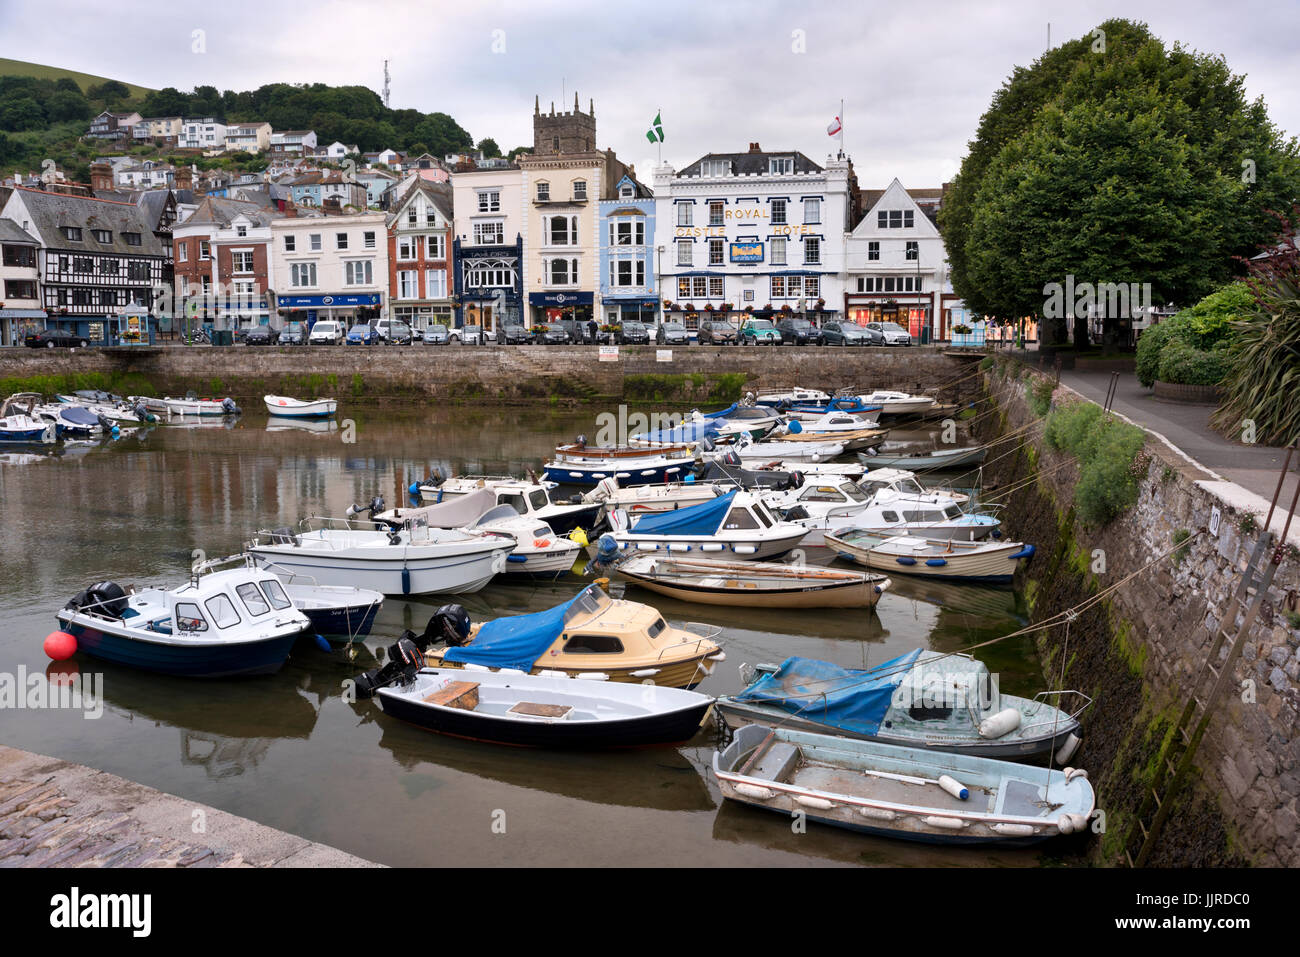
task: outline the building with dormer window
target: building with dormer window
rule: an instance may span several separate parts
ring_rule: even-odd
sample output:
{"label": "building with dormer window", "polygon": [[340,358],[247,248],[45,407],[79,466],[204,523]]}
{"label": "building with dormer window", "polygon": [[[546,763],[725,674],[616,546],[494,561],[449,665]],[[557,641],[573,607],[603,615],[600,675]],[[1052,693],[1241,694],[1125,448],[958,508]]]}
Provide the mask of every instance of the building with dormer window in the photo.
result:
{"label": "building with dormer window", "polygon": [[600,295],[604,324],[618,324],[628,319],[651,323],[655,321],[659,305],[656,280],[655,231],[655,201],[650,191],[629,171],[614,187],[617,198],[600,200]]}
{"label": "building with dormer window", "polygon": [[655,170],[654,186],[657,220],[656,242],[661,248],[661,297],[691,330],[698,327],[700,316],[708,311],[732,314],[748,311],[767,318],[785,311],[801,314],[817,323],[841,316],[844,243],[850,226],[852,166],[846,158],[828,158],[825,168],[798,151],[766,151],[753,142],[745,153],[710,153],[678,172],[665,163]]}

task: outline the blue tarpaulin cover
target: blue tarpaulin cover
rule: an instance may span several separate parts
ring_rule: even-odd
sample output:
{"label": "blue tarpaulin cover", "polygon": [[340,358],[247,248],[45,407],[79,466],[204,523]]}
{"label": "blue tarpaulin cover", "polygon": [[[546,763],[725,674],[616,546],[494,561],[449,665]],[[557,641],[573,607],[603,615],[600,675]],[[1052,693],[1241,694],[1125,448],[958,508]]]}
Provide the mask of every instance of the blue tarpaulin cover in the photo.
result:
{"label": "blue tarpaulin cover", "polygon": [[634,523],[629,531],[633,534],[680,535],[711,535],[717,532],[735,497],[737,490],[733,490],[711,501],[670,511],[645,514]]}
{"label": "blue tarpaulin cover", "polygon": [[920,648],[868,670],[849,670],[824,661],[794,657],[787,659],[775,673],[762,676],[736,697],[735,701],[767,705],[808,720],[814,720],[833,727],[865,735],[875,735],[890,705],[894,692],[922,653]]}
{"label": "blue tarpaulin cover", "polygon": [[734,404],[725,409],[712,413],[705,413],[703,421],[686,421],[675,427],[642,433],[633,436],[634,439],[660,444],[684,444],[697,442],[707,436],[711,437],[717,434],[722,418],[736,409]]}
{"label": "blue tarpaulin cover", "polygon": [[563,631],[565,616],[570,606],[583,595],[581,591],[578,596],[550,609],[535,613],[496,619],[483,624],[469,644],[450,648],[444,654],[444,660],[462,663],[470,663],[493,668],[510,668],[529,671]]}

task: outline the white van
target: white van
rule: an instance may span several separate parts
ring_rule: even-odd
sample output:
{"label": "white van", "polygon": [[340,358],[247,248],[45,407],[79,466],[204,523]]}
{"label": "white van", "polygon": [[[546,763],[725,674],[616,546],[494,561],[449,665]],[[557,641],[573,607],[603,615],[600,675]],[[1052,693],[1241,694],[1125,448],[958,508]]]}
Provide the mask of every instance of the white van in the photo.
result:
{"label": "white van", "polygon": [[318,344],[335,345],[342,343],[345,333],[341,323],[330,320],[320,320],[315,323],[310,333],[308,343],[314,345]]}

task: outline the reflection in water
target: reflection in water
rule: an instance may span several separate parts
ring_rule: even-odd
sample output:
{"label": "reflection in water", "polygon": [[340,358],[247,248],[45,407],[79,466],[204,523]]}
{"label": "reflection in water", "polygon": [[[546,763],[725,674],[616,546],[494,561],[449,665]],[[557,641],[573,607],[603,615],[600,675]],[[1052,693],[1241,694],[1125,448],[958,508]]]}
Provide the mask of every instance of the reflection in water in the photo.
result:
{"label": "reflection in water", "polygon": [[[439,736],[398,723],[369,702],[348,702],[345,682],[369,667],[406,628],[419,631],[440,603],[458,599],[476,621],[535,611],[563,602],[585,583],[576,578],[555,583],[489,586],[475,595],[386,601],[355,659],[299,641],[284,670],[273,676],[210,683],[157,676],[77,657],[82,672],[101,673],[106,710],[98,721],[65,711],[15,710],[4,718],[4,742],[92,766],[389,864],[773,864],[940,864],[1033,863],[1033,852],[936,851],[818,828],[793,836],[788,820],[722,802],[710,774],[714,731],[707,727],[686,747],[609,754],[564,754],[501,748]],[[255,412],[229,421],[185,420],[110,442],[30,458],[0,458],[0,571],[6,586],[0,597],[0,673],[46,668],[40,642],[54,626],[54,611],[92,581],[173,585],[187,578],[196,548],[211,556],[231,554],[258,528],[294,524],[308,515],[342,515],[347,505],[382,493],[390,503],[403,502],[407,485],[432,473],[520,473],[539,468],[556,443],[593,430],[596,412],[486,411],[470,407],[401,413],[342,407],[338,417],[355,421],[355,442],[345,444],[343,431],[277,430]],[[741,668],[798,655],[866,668],[920,646],[954,650],[1015,630],[1021,621],[1013,592],[895,578],[875,610],[762,610],[694,605],[630,588],[625,597],[654,605],[675,625],[697,622],[720,628],[726,658],[699,690],[716,695],[742,690]],[[1027,638],[981,651],[1010,693],[1031,695],[1043,688]],[[510,838],[490,827],[496,810],[508,814]],[[831,562],[829,550],[808,549],[809,562]]]}

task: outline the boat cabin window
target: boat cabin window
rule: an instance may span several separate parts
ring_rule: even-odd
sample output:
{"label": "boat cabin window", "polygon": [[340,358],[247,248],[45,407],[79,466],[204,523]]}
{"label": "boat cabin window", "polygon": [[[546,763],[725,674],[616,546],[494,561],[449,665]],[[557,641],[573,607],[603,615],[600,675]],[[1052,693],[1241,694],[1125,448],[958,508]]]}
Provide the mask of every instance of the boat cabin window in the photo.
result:
{"label": "boat cabin window", "polygon": [[190,603],[176,603],[174,611],[174,622],[177,632],[200,632],[208,630],[207,622],[202,616],[197,605]]}
{"label": "boat cabin window", "polygon": [[960,507],[954,504],[955,505],[950,505],[943,511],[946,518],[951,520],[960,518],[962,514]]}
{"label": "boat cabin window", "polygon": [[881,481],[868,481],[864,479],[859,486],[863,493],[869,497],[884,489],[889,488],[889,483]]}
{"label": "boat cabin window", "polygon": [[271,580],[266,580],[261,583],[262,589],[266,594],[273,608],[278,610],[282,610],[290,607],[292,603],[279,582]]}
{"label": "boat cabin window", "polygon": [[241,621],[240,617],[232,601],[224,594],[219,594],[207,600],[204,604],[212,620],[218,628],[224,629],[237,624]]}
{"label": "boat cabin window", "polygon": [[551,529],[548,525],[543,524],[533,529],[532,534],[538,539],[548,539],[552,537],[553,533]]}
{"label": "boat cabin window", "polygon": [[648,636],[652,639],[657,638],[667,627],[666,623],[663,618],[659,618],[648,628]]}
{"label": "boat cabin window", "polygon": [[840,492],[851,501],[859,503],[867,501],[868,497],[857,485],[851,482],[846,482],[839,487]]}
{"label": "boat cabin window", "polygon": [[895,482],[893,487],[900,492],[908,494],[924,494],[925,490],[914,479],[906,478]]}
{"label": "boat cabin window", "polygon": [[733,507],[729,513],[724,524],[724,529],[758,529],[758,524],[747,508],[739,507]]}
{"label": "boat cabin window", "polygon": [[615,654],[622,653],[624,649],[622,642],[617,638],[612,636],[590,635],[573,635],[567,641],[564,648],[564,653],[581,654]]}
{"label": "boat cabin window", "polygon": [[497,505],[509,505],[520,514],[524,514],[527,510],[527,504],[521,494],[499,493],[497,496]]}
{"label": "boat cabin window", "polygon": [[533,510],[545,508],[549,503],[546,492],[542,490],[534,490],[529,493],[528,498]]}
{"label": "boat cabin window", "polygon": [[907,510],[903,512],[904,517],[907,522],[921,522],[939,520],[941,516],[938,512],[930,510]]}
{"label": "boat cabin window", "polygon": [[799,501],[814,502],[830,502],[839,503],[843,501],[843,497],[834,486],[809,486],[799,497]]}
{"label": "boat cabin window", "polygon": [[593,584],[589,586],[575,598],[565,615],[566,624],[578,615],[596,613],[608,606],[610,600],[607,594],[597,585]]}
{"label": "boat cabin window", "polygon": [[755,514],[764,527],[771,527],[775,520],[771,517],[767,511],[766,506],[760,503],[757,503],[752,507]]}
{"label": "boat cabin window", "polygon": [[886,510],[881,512],[883,521],[890,523],[897,523],[901,520],[896,512]]}
{"label": "boat cabin window", "polygon": [[235,590],[249,612],[254,617],[269,613],[270,608],[265,598],[255,584],[250,582],[238,585]]}

